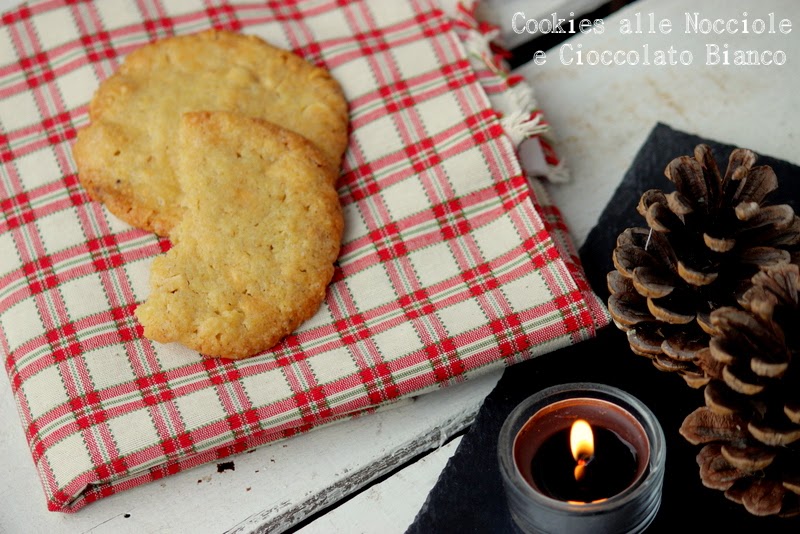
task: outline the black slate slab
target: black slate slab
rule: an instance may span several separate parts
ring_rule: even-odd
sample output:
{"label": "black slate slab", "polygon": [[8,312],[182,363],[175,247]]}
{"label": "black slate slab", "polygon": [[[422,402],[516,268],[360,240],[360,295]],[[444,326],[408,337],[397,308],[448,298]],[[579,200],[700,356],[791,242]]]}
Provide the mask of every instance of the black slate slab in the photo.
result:
{"label": "black slate slab", "polygon": [[[594,339],[508,368],[494,390],[486,399],[473,425],[465,435],[408,531],[412,534],[457,532],[466,533],[515,533],[506,504],[496,458],[498,433],[507,415],[525,398],[546,387],[566,382],[589,381],[604,383],[626,390],[647,404],[660,421],[667,439],[667,462],[661,510],[648,532],[711,533],[755,532],[762,533],[800,532],[800,519],[754,518],[740,506],[725,499],[721,492],[702,487],[695,458],[699,448],[688,443],[679,435],[678,430],[685,416],[703,403],[702,394],[687,387],[680,377],[657,371],[650,362],[631,353],[623,333],[612,326],[604,330]],[[731,146],[703,139],[659,124],[652,131],[581,250],[581,257],[592,287],[605,300],[608,295],[605,282],[606,273],[612,269],[611,255],[617,235],[627,227],[646,225],[635,209],[641,193],[650,188],[670,188],[662,170],[675,156],[692,154],[696,144],[704,142],[713,148],[720,167],[724,172]],[[774,203],[788,202],[800,213],[800,167],[760,154],[758,164],[770,164],[778,175],[781,188],[769,198]]]}

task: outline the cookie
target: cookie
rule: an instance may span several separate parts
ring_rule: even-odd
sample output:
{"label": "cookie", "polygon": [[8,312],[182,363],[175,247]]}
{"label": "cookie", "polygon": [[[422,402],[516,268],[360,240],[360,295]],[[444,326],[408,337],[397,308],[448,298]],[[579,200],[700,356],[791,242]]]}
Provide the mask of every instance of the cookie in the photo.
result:
{"label": "cookie", "polygon": [[315,313],[324,299],[339,251],[343,228],[342,213],[326,156],[305,138],[265,121],[229,112],[196,112],[184,114],[177,142],[183,216],[173,231],[171,250],[155,259],[151,268],[150,295],[135,311],[147,338],[161,342],[179,342],[208,356],[240,359],[270,348]]}
{"label": "cookie", "polygon": [[131,53],[115,74],[101,83],[89,106],[90,124],[79,132],[73,151],[80,181],[93,199],[104,203],[111,212],[132,225],[167,236],[180,218],[180,189],[175,171],[178,157],[176,139],[181,116],[184,112],[207,110],[236,112],[265,119],[302,135],[319,147],[329,165],[338,169],[347,143],[348,109],[339,85],[326,70],[312,65],[293,53],[272,46],[257,37],[213,30],[191,35],[174,37],[149,44]]}

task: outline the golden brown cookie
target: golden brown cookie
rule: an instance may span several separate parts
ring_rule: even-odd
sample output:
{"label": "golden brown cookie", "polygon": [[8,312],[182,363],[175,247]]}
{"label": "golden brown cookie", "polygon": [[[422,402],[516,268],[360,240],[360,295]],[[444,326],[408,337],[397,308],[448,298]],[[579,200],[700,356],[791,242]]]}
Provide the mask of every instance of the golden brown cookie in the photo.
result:
{"label": "golden brown cookie", "polygon": [[146,337],[161,342],[179,342],[206,355],[240,359],[268,349],[317,311],[325,296],[339,250],[343,227],[342,213],[327,157],[307,139],[263,120],[226,112],[196,112],[184,114],[176,144],[177,168],[180,179],[183,216],[172,232],[173,248],[152,263],[149,298],[135,310]]}
{"label": "golden brown cookie", "polygon": [[177,163],[176,138],[181,115],[188,111],[232,111],[265,119],[304,136],[320,148],[329,164],[338,170],[347,142],[348,111],[346,102],[338,84],[326,70],[314,66],[290,52],[273,47],[257,37],[222,31],[210,31],[157,41],[132,52],[115,74],[101,83],[90,104],[90,125],[80,131],[73,150],[81,182],[92,198],[104,203],[111,212],[135,226],[167,236],[180,218],[178,198],[180,191],[175,173]]}

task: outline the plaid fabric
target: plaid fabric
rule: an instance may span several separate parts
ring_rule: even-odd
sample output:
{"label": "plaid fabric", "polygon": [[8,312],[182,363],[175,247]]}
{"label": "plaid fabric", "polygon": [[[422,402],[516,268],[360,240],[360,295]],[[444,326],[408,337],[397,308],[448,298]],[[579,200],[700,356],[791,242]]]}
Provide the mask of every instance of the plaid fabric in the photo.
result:
{"label": "plaid fabric", "polygon": [[[500,28],[476,18],[477,2],[456,3],[451,9],[454,30],[464,44],[470,61],[504,129],[518,150],[521,166],[528,176],[545,178],[553,182],[564,182],[569,180],[569,174],[564,163],[556,153],[550,127],[537,103],[532,90],[521,75],[511,74],[505,61],[509,54],[497,41],[501,34]],[[522,149],[523,142],[529,145]]]}
{"label": "plaid fabric", "polygon": [[[407,395],[421,393],[591,337],[608,319],[601,304],[588,289],[557,210],[527,186],[513,148],[451,23],[430,0],[384,1],[380,0],[232,3],[152,0],[137,2],[63,0],[28,3],[1,16],[0,55],[0,349],[50,510],[72,511],[115,492],[346,417],[361,414]],[[317,314],[270,352],[240,362],[205,358],[180,346],[155,344],[143,338],[132,310],[146,297],[149,264],[169,243],[123,224],[87,197],[79,184],[70,150],[77,129],[87,123],[87,104],[99,82],[115,70],[126,53],[154,39],[203,30],[212,26],[256,34],[331,70],[342,85],[351,106],[352,133],[339,186],[346,227],[341,255],[325,302]]]}

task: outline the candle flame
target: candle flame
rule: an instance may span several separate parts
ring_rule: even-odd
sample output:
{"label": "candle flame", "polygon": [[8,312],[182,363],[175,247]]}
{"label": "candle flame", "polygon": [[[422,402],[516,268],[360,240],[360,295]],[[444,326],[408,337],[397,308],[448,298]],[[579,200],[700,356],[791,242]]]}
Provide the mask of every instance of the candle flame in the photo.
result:
{"label": "candle flame", "polygon": [[570,442],[572,454],[577,464],[574,470],[574,478],[579,481],[584,477],[586,466],[592,459],[594,452],[594,442],[592,429],[588,422],[579,418],[572,425],[570,436]]}

